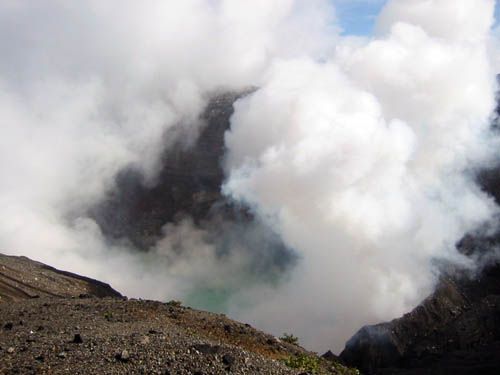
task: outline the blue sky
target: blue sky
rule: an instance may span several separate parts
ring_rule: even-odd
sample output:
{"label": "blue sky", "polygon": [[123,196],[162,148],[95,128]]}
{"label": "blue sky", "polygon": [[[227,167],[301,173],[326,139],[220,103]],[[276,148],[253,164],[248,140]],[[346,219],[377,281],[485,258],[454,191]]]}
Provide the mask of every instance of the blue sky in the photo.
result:
{"label": "blue sky", "polygon": [[[368,35],[372,32],[376,16],[380,11],[387,0],[332,0],[336,7],[340,21],[340,23],[344,31],[344,34],[355,35]],[[496,6],[495,13],[497,21],[497,25],[499,24],[498,20],[500,20],[500,1],[496,1]]]}
{"label": "blue sky", "polygon": [[356,35],[369,35],[372,31],[376,16],[380,11],[386,0],[332,0],[335,5],[337,11],[341,26],[343,29],[345,34]]}

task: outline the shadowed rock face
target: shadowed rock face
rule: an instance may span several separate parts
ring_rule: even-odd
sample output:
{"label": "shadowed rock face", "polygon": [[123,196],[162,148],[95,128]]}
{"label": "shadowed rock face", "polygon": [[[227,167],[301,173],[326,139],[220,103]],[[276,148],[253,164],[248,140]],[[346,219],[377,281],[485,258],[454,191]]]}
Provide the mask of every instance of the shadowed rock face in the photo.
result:
{"label": "shadowed rock face", "polygon": [[[222,160],[224,153],[224,134],[230,125],[230,117],[234,111],[233,104],[243,93],[226,93],[215,97],[209,103],[200,119],[205,124],[193,145],[185,140],[194,136],[181,133],[182,127],[174,128],[165,138],[175,138],[174,143],[168,146],[161,157],[159,173],[153,181],[146,182],[140,172],[131,167],[120,172],[116,178],[116,188],[96,207],[90,212],[100,227],[106,236],[113,238],[126,238],[139,248],[146,248],[153,244],[161,233],[161,228],[167,223],[176,221],[181,215],[189,215],[197,224],[215,214],[231,215],[232,207],[221,195],[221,187],[224,177],[222,166]],[[237,214],[244,215],[244,211],[239,210]]]}

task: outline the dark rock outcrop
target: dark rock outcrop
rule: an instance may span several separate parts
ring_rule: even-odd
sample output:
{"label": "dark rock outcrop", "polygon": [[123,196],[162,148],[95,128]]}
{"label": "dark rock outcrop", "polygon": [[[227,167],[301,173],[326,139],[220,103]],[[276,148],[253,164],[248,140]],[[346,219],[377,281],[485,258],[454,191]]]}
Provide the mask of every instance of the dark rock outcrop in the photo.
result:
{"label": "dark rock outcrop", "polygon": [[113,238],[128,238],[136,247],[145,249],[154,243],[161,234],[162,227],[167,223],[174,222],[184,214],[190,216],[196,224],[216,214],[229,215],[245,215],[244,209],[233,210],[231,205],[221,195],[221,187],[224,177],[222,162],[224,154],[224,134],[230,125],[230,117],[234,111],[232,103],[249,92],[245,92],[220,94],[210,100],[200,119],[202,123],[201,130],[197,137],[192,134],[187,134],[192,127],[186,126],[175,127],[165,135],[165,148],[159,164],[159,171],[153,181],[145,181],[143,175],[137,170],[131,167],[120,172],[116,178],[116,186],[101,203],[92,209],[90,214],[97,222],[106,236]]}

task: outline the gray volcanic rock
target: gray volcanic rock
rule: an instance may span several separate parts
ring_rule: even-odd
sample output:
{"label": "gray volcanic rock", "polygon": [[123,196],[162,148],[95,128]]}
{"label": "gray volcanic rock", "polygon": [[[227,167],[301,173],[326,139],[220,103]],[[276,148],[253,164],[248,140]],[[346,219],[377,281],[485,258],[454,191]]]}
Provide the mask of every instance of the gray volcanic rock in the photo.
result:
{"label": "gray volcanic rock", "polygon": [[53,268],[44,264],[30,260],[30,258],[10,256],[0,254],[0,303],[10,302],[20,300],[44,297],[77,297],[81,296],[98,297],[122,297],[120,293],[113,289],[107,284],[96,280]]}

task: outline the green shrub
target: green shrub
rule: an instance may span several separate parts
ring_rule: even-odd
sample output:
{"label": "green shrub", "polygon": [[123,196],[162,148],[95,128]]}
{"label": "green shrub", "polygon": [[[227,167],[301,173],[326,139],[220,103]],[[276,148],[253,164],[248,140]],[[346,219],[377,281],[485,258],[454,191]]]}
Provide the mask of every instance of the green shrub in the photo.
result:
{"label": "green shrub", "polygon": [[305,372],[315,375],[337,374],[342,375],[360,375],[359,369],[351,368],[347,367],[337,362],[331,363],[323,361],[318,357],[314,355],[300,354],[301,355],[293,356],[289,357],[283,360],[284,364],[289,367],[294,369],[298,369]]}
{"label": "green shrub", "polygon": [[320,366],[320,360],[318,357],[302,354],[298,355],[287,358],[284,361],[285,365],[291,368],[303,370],[312,374],[319,374],[321,369]]}

